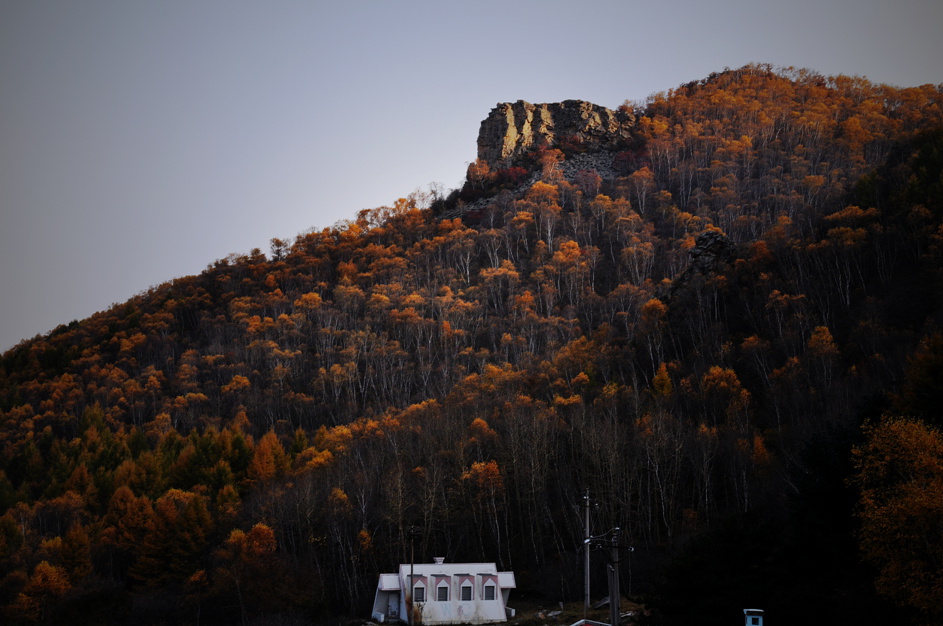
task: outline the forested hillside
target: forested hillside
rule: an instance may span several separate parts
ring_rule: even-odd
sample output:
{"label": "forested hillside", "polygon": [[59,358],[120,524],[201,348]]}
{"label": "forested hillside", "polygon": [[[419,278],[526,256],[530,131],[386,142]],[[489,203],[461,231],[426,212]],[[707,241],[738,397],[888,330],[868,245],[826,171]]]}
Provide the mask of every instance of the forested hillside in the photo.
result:
{"label": "forested hillside", "polygon": [[[582,495],[591,490],[596,532],[618,526],[635,551],[625,555],[622,590],[655,608],[650,620],[737,623],[745,606],[758,606],[783,624],[892,615],[895,623],[933,622],[943,616],[943,443],[943,301],[943,88],[898,88],[800,70],[748,65],[624,106],[636,119],[634,137],[606,156],[613,173],[566,166],[593,160],[579,141],[558,140],[501,167],[480,160],[472,165],[464,188],[426,202],[418,195],[360,213],[350,222],[214,262],[201,274],[164,283],[106,311],[20,344],[0,357],[0,600],[7,622],[230,622],[265,616],[297,624],[343,614],[368,617],[378,574],[408,560],[410,528],[418,527],[417,559],[492,560],[517,573],[516,597],[549,602],[581,600]],[[593,588],[605,594],[602,552]]]}

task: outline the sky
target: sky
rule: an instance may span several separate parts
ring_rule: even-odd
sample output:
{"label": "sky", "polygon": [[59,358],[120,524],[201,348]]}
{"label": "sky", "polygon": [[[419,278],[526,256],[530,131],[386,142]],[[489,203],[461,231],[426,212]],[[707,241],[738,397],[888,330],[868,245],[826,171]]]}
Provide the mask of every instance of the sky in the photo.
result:
{"label": "sky", "polygon": [[199,273],[216,260],[258,248],[268,253],[272,237],[291,240],[300,233],[327,227],[436,183],[448,190],[462,185],[467,164],[475,158],[479,124],[496,104],[522,99],[536,103],[581,99],[612,108],[720,71],[753,62],[812,69],[826,75],[845,74],[899,86],[943,83],[943,3],[938,0],[646,0],[395,0],[160,0],[1,0],[0,5],[0,350],[111,306],[172,278]]}

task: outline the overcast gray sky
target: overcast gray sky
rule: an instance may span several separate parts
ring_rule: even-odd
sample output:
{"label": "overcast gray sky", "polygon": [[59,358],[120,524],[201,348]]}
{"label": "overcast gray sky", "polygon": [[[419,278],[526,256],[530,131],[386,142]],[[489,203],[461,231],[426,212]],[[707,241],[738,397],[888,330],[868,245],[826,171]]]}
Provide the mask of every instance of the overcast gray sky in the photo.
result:
{"label": "overcast gray sky", "polygon": [[486,0],[310,1],[171,0],[0,0],[0,350],[74,319],[81,319],[171,278],[198,273],[216,259],[258,247],[267,252],[271,237],[287,238],[353,217],[358,210],[387,204],[435,181],[450,189],[461,185],[467,163],[475,158],[478,125],[496,103],[523,99],[538,103],[580,98],[611,107],[751,62],[810,68],[827,75],[846,74],[901,86],[943,82],[943,3],[939,0],[660,0]]}

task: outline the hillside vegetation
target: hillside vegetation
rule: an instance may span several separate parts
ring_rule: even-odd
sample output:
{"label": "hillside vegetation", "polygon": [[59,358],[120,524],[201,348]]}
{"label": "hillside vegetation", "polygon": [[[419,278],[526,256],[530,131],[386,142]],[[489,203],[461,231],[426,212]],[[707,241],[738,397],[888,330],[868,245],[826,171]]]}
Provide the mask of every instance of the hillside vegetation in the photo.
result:
{"label": "hillside vegetation", "polygon": [[[653,620],[735,624],[745,606],[760,606],[781,623],[894,616],[894,623],[938,622],[943,613],[943,446],[940,442],[943,360],[943,94],[940,86],[900,88],[797,70],[748,65],[625,106],[636,116],[635,136],[611,158],[615,176],[563,167],[588,149],[575,140],[531,152],[510,168],[474,162],[464,188],[425,204],[416,196],[360,213],[349,222],[214,262],[202,274],[167,282],[96,315],[20,344],[0,357],[0,600],[7,622],[210,623],[262,618],[294,623],[341,614],[368,616],[378,574],[408,560],[410,528],[418,527],[417,559],[492,560],[517,573],[517,595],[554,604],[581,599],[582,495],[591,490],[596,533],[618,526],[635,550],[623,559],[623,592],[654,607]],[[605,596],[604,554],[594,555],[594,590]]]}

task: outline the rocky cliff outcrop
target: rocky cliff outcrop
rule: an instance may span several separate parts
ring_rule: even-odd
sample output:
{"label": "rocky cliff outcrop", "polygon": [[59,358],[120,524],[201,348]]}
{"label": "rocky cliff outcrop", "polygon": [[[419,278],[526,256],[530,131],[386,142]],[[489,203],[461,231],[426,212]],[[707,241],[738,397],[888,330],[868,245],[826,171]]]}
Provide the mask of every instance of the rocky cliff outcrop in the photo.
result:
{"label": "rocky cliff outcrop", "polygon": [[[725,235],[717,230],[707,230],[696,237],[695,244],[689,251],[690,264],[673,280],[670,290],[671,295],[676,295],[690,285],[693,278],[698,275],[704,276],[724,272],[724,267],[732,263],[742,255],[742,251]],[[700,289],[696,285],[694,289]]]}
{"label": "rocky cliff outcrop", "polygon": [[478,140],[478,157],[493,166],[509,164],[513,158],[540,146],[554,147],[564,144],[577,145],[588,151],[609,150],[617,148],[629,138],[635,123],[634,115],[626,111],[614,111],[585,101],[568,100],[561,103],[533,104],[522,101],[498,104],[481,124]]}

